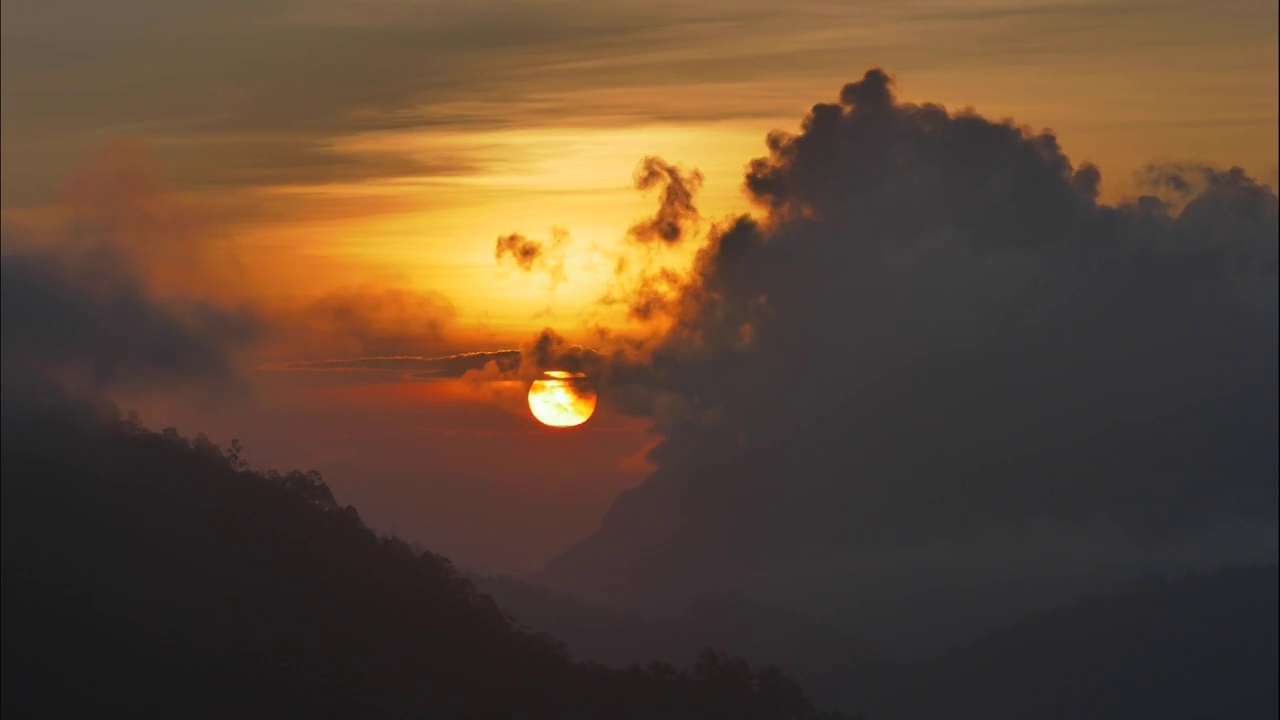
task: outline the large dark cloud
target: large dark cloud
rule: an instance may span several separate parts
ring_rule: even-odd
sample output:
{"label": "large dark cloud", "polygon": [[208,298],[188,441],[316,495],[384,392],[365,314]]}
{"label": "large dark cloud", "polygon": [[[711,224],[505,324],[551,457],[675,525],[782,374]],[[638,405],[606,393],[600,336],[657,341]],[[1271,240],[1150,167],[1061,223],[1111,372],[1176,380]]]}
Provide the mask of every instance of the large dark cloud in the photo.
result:
{"label": "large dark cloud", "polygon": [[[789,569],[806,568],[808,585],[902,581],[920,557],[956,567],[960,555],[986,546],[1013,553],[1030,534],[1050,527],[1083,538],[1103,534],[1130,548],[1168,548],[1228,523],[1275,524],[1277,501],[1277,196],[1241,172],[1190,165],[1144,171],[1153,193],[1113,207],[1097,203],[1100,174],[1093,166],[1071,164],[1053,135],[931,105],[898,103],[888,74],[873,70],[841,91],[839,102],[814,105],[799,133],[771,133],[768,155],[750,164],[744,187],[761,212],[717,225],[678,294],[661,306],[673,325],[643,371],[618,387],[630,398],[666,399],[645,409],[658,415],[667,437],[651,455],[659,470],[642,486],[620,496],[598,533],[548,565],[548,578],[618,603],[685,595],[720,584],[777,584]],[[1056,571],[1033,555],[1015,568],[993,555],[986,561],[996,574]],[[895,581],[869,570],[870,557],[907,557]]]}

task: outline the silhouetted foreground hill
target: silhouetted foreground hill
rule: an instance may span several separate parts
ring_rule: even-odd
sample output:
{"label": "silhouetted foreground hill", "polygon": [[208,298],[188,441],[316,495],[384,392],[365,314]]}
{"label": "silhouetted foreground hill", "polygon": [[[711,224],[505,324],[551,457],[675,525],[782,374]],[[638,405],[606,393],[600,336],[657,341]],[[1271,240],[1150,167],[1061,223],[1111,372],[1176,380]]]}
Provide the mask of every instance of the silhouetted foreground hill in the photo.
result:
{"label": "silhouetted foreground hill", "polygon": [[201,437],[189,442],[174,431],[150,432],[135,423],[101,419],[83,407],[61,404],[19,414],[6,406],[3,433],[3,703],[12,717],[88,717],[92,712],[121,711],[135,717],[701,718],[750,719],[837,717],[817,713],[787,676],[768,668],[753,673],[743,662],[706,652],[690,674],[661,664],[617,670],[571,661],[558,642],[518,627],[443,558],[426,552],[417,556],[400,540],[380,538],[363,525],[354,508],[338,506],[317,474],[257,474]]}

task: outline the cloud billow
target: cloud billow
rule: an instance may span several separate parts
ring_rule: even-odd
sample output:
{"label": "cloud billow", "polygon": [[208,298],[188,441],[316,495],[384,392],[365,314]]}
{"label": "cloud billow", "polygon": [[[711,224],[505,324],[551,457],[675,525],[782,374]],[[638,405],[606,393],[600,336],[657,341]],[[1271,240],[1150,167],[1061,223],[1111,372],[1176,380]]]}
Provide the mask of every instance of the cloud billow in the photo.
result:
{"label": "cloud billow", "polygon": [[570,236],[565,228],[553,227],[548,241],[532,240],[519,232],[498,237],[495,244],[495,260],[501,265],[507,257],[522,271],[530,273],[536,270],[545,271],[550,279],[552,289],[566,279],[565,268],[564,246],[570,242]]}
{"label": "cloud billow", "polygon": [[659,418],[666,437],[650,456],[659,468],[647,483],[620,498],[598,533],[548,565],[552,577],[612,577],[620,566],[650,584],[692,562],[744,568],[802,547],[835,554],[990,540],[1040,522],[1115,526],[1141,545],[1172,543],[1225,521],[1275,522],[1277,501],[1277,196],[1238,169],[1148,167],[1143,177],[1154,194],[1111,206],[1097,202],[1101,176],[1093,165],[1072,165],[1053,135],[933,105],[898,102],[890,75],[875,68],[842,90],[839,102],[814,105],[798,134],[770,133],[769,154],[750,163],[743,186],[760,213],[715,225],[678,297],[664,305],[672,328],[651,355],[651,396],[680,396],[686,412]]}
{"label": "cloud billow", "polygon": [[699,170],[686,171],[655,156],[649,156],[642,160],[635,173],[635,188],[642,191],[660,188],[658,208],[654,215],[635,224],[630,230],[630,238],[642,243],[659,242],[671,245],[678,244],[693,234],[700,216],[694,199],[705,178]]}

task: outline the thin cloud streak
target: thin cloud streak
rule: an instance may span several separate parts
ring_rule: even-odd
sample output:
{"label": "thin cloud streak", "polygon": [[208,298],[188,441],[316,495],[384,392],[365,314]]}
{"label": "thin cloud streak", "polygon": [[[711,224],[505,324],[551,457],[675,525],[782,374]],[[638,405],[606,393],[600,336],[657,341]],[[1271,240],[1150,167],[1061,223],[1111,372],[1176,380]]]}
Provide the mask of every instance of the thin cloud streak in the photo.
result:
{"label": "thin cloud streak", "polygon": [[[181,14],[158,0],[114,3],[109,17],[89,0],[6,5],[4,28],[5,97],[4,110],[6,202],[46,189],[104,133],[154,138],[185,184],[246,185],[349,181],[395,176],[450,175],[474,166],[474,159],[453,157],[420,160],[375,153],[333,153],[333,140],[363,132],[412,129],[474,132],[535,125],[541,127],[785,117],[802,96],[793,91],[801,81],[814,89],[838,80],[839,72],[815,73],[813,69],[847,67],[851,55],[880,60],[941,85],[988,67],[1004,75],[1036,69],[1045,100],[1065,91],[1045,66],[1118,76],[1126,87],[1166,87],[1181,70],[1199,72],[1220,87],[1202,90],[1240,112],[1255,106],[1265,112],[1268,98],[1240,91],[1239,62],[1213,50],[1231,46],[1233,55],[1274,56],[1274,10],[1261,3],[1164,3],[1074,2],[956,12],[943,2],[912,10],[885,1],[836,7],[823,3],[714,3],[696,8],[674,3],[566,3],[532,9],[520,3],[337,3],[303,9],[290,3],[219,3]],[[1172,94],[1163,100],[1144,98],[1145,118],[1154,120],[1177,101]],[[1142,53],[1155,46],[1167,53],[1171,43],[1182,52],[1156,69]],[[322,76],[308,58],[323,56],[343,70]],[[685,88],[698,87],[698,102],[669,102]],[[96,19],[82,27],[54,20],[68,14]],[[10,183],[14,172],[24,173],[26,183]],[[221,152],[208,154],[208,142],[219,142]],[[1097,117],[1085,107],[1081,119]]]}
{"label": "thin cloud streak", "polygon": [[257,370],[266,371],[337,372],[364,371],[384,372],[398,375],[407,374],[422,378],[456,379],[462,377],[466,372],[482,368],[492,362],[503,369],[518,365],[520,350],[501,350],[499,351],[474,352],[435,357],[408,356],[366,357],[347,359],[301,360],[269,363],[258,366]]}

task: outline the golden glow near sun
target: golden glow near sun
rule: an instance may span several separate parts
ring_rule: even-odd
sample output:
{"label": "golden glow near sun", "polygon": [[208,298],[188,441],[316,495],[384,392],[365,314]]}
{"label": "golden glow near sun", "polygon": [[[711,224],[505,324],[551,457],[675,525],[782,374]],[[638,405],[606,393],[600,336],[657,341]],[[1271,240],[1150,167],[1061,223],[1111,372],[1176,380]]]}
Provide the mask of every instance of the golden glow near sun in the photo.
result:
{"label": "golden glow near sun", "polygon": [[539,422],[552,427],[571,427],[583,424],[593,415],[597,401],[597,395],[585,374],[560,371],[548,371],[543,373],[544,377],[533,382],[528,392],[528,403],[533,415]]}

